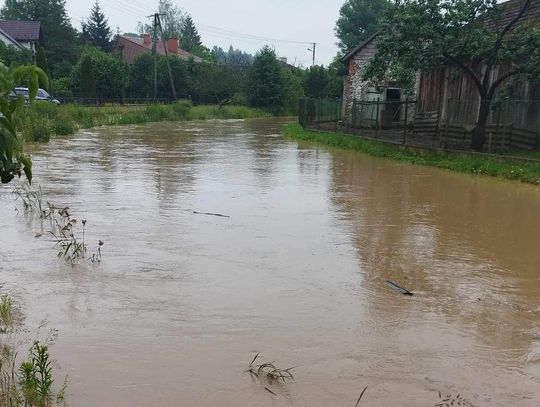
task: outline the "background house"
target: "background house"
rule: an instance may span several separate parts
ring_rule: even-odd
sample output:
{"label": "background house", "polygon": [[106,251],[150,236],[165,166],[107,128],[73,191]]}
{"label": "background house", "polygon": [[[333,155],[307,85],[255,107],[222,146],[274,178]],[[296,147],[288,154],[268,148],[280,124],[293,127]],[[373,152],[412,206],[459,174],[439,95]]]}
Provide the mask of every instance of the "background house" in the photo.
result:
{"label": "background house", "polygon": [[[152,51],[152,38],[150,34],[144,34],[144,36],[140,37],[120,35],[117,39],[116,49],[120,52],[124,61],[128,64],[132,64],[138,55]],[[188,60],[193,59],[195,62],[200,63],[204,61],[201,58],[190,53],[180,48],[177,39],[171,38],[165,42],[168,54],[177,56],[183,60]],[[156,50],[159,55],[165,56],[165,49],[161,40],[156,45]]]}
{"label": "background house", "polygon": [[347,75],[344,80],[343,101],[342,111],[344,121],[351,122],[352,118],[354,101],[371,102],[388,102],[390,103],[377,105],[376,103],[366,104],[364,109],[360,109],[360,117],[355,117],[355,121],[374,122],[377,117],[382,117],[384,122],[390,122],[394,120],[400,120],[402,115],[401,107],[398,103],[392,104],[392,102],[399,102],[407,97],[403,90],[390,78],[382,82],[378,83],[371,81],[364,81],[363,76],[370,61],[375,55],[377,50],[377,38],[380,32],[377,32],[355,48],[345,56],[342,60],[346,67],[347,71]]}
{"label": "background house", "polygon": [[9,46],[15,47],[16,49],[23,50],[25,49],[22,44],[21,44],[14,39],[7,33],[4,31],[0,29],[0,40],[4,45]]}
{"label": "background house", "polygon": [[[6,45],[15,45],[17,48],[22,47],[31,51],[34,56],[35,54],[38,43],[43,40],[43,35],[40,22],[34,21],[4,20],[0,20],[0,29],[3,34],[0,37]],[[8,40],[12,44],[7,44],[5,40],[7,34]],[[12,43],[14,39],[15,43]]]}

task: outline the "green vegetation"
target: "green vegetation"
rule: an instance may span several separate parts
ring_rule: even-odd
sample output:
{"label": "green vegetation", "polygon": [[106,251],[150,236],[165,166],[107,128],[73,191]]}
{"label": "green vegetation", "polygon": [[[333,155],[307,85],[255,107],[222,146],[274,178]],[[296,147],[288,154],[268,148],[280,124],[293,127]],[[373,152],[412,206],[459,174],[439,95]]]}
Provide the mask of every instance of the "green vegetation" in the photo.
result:
{"label": "green vegetation", "polygon": [[320,143],[334,147],[363,152],[373,156],[394,159],[417,165],[431,166],[461,172],[494,176],[534,184],[540,184],[540,163],[526,162],[512,162],[501,157],[483,156],[464,153],[463,154],[431,151],[421,151],[372,140],[368,140],[342,133],[322,133],[314,131],[305,130],[298,124],[291,124],[284,127],[283,132],[285,136],[294,139]]}
{"label": "green vegetation", "polygon": [[341,54],[344,55],[365,40],[380,28],[379,19],[390,6],[392,2],[385,0],[347,0],[340,9],[340,14],[335,27],[336,36],[339,40],[338,44]]}
{"label": "green vegetation", "polygon": [[0,300],[0,405],[15,407],[47,407],[65,405],[65,393],[67,385],[67,378],[63,383],[58,392],[53,388],[54,378],[52,366],[52,359],[49,352],[50,338],[43,342],[37,340],[33,342],[29,350],[28,358],[19,364],[17,360],[17,346],[21,345],[20,330],[20,322],[22,318],[18,309],[8,295],[1,295]]}
{"label": "green vegetation", "polygon": [[119,125],[166,121],[180,121],[218,119],[244,119],[271,116],[267,112],[243,106],[228,105],[224,106],[194,106],[188,101],[181,101],[168,105],[128,106],[109,106],[97,107],[74,105],[55,105],[48,103],[36,103],[32,106],[28,107],[19,119],[19,127],[26,141],[48,141],[52,135],[67,135],[72,134],[79,129],[83,129],[106,125]]}
{"label": "green vegetation", "polygon": [[83,40],[102,50],[106,51],[111,48],[112,30],[97,0],[96,0],[87,22],[82,22],[82,34]]}
{"label": "green vegetation", "polygon": [[0,183],[5,184],[11,182],[16,176],[20,177],[24,171],[24,173],[30,183],[32,176],[31,165],[32,167],[31,158],[24,154],[22,146],[22,141],[18,134],[18,126],[20,123],[20,118],[25,112],[25,101],[21,96],[14,98],[9,96],[17,83],[27,83],[29,90],[29,102],[32,103],[38,91],[39,84],[42,83],[47,87],[48,79],[42,70],[34,66],[19,66],[13,65],[9,68],[0,62]]}

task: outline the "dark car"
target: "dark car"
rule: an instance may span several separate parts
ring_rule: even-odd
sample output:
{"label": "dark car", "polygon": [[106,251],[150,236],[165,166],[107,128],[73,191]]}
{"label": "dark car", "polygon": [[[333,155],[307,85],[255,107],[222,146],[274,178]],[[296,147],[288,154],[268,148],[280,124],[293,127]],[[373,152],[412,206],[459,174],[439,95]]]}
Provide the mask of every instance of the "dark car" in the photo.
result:
{"label": "dark car", "polygon": [[[60,104],[60,102],[43,89],[39,88],[35,100],[38,101],[49,102],[55,104]],[[29,97],[29,89],[27,88],[22,87],[18,87],[14,89],[14,93],[11,94],[15,96],[23,96],[26,101],[28,101]]]}

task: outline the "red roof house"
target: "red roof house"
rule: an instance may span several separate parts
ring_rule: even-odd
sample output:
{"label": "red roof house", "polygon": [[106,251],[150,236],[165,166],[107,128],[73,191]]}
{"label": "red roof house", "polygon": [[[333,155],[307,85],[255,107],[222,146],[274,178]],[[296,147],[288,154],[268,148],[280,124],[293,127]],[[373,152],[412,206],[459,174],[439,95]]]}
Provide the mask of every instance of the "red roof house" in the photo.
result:
{"label": "red roof house", "polygon": [[[118,36],[116,48],[120,51],[124,61],[129,64],[133,63],[137,56],[152,51],[152,39],[150,34],[144,34],[144,37],[124,36]],[[178,40],[172,38],[164,42],[166,43],[167,49],[167,53],[170,55],[175,55],[186,61],[192,59],[198,63],[204,62],[201,58],[190,53],[180,48],[178,44]],[[162,40],[156,44],[156,50],[159,55],[166,55]]]}

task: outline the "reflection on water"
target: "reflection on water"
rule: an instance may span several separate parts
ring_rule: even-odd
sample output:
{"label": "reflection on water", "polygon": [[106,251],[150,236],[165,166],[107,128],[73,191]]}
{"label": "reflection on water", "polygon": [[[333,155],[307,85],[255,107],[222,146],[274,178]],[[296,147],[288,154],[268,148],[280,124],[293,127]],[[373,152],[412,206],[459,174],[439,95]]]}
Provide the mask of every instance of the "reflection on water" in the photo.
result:
{"label": "reflection on water", "polygon": [[[439,391],[461,393],[479,406],[537,406],[540,393],[540,277],[538,273],[540,232],[540,191],[534,187],[418,167],[287,141],[279,137],[280,120],[218,121],[101,128],[54,141],[33,151],[36,171],[35,182],[43,186],[46,197],[58,204],[67,204],[78,217],[87,219],[90,239],[104,239],[104,262],[98,267],[88,264],[73,269],[59,261],[47,240],[29,240],[40,225],[14,212],[12,198],[4,190],[1,199],[0,278],[24,305],[29,327],[46,317],[61,332],[53,353],[70,378],[71,402],[77,406],[261,405],[352,406],[362,388],[369,384],[362,406],[433,406]],[[275,392],[283,396],[274,399],[242,373],[256,351],[280,365],[296,365],[297,382]],[[401,297],[383,283],[389,278],[416,293],[412,298]],[[196,215],[192,211],[226,214],[229,218]]]}

